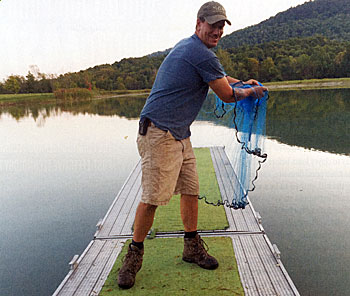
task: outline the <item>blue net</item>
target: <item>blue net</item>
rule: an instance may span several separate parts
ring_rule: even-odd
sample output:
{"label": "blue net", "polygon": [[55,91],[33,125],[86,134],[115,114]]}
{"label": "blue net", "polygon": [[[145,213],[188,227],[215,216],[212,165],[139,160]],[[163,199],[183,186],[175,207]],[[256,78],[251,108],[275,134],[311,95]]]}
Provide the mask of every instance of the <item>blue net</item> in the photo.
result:
{"label": "blue net", "polygon": [[[228,126],[233,129],[234,135],[234,140],[230,145],[225,147],[226,152],[231,162],[234,171],[231,177],[237,187],[233,193],[232,200],[222,200],[215,204],[210,202],[206,202],[213,205],[225,205],[235,209],[244,208],[248,203],[248,192],[252,191],[256,188],[254,182],[257,180],[259,171],[262,163],[266,161],[267,155],[263,150],[265,135],[266,112],[268,96],[268,92],[264,92],[264,96],[260,98],[255,94],[237,102],[231,103],[225,103],[215,96],[216,104],[214,112],[215,122],[222,125]],[[239,89],[252,88],[254,91],[254,86],[240,82],[230,85],[236,93]],[[205,199],[205,197],[198,197]]]}

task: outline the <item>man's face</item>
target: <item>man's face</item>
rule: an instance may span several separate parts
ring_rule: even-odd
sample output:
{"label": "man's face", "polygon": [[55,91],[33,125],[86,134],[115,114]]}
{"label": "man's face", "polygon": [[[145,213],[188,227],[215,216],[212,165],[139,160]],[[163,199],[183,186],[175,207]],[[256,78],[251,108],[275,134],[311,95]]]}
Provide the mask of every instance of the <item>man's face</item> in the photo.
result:
{"label": "man's face", "polygon": [[223,33],[223,29],[225,25],[225,21],[220,21],[211,25],[207,23],[207,21],[202,22],[198,19],[197,21],[196,32],[197,35],[201,40],[208,48],[211,48],[216,47]]}

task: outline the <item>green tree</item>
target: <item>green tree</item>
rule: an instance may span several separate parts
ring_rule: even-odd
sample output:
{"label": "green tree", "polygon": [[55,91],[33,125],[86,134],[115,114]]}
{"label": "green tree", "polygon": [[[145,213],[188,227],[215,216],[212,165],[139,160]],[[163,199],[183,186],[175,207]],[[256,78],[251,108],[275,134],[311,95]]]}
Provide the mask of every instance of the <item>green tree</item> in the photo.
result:
{"label": "green tree", "polygon": [[6,91],[4,87],[4,83],[1,83],[0,81],[0,94],[6,93]]}
{"label": "green tree", "polygon": [[5,82],[4,86],[5,90],[9,93],[17,94],[19,91],[21,87],[20,77],[12,75],[8,77],[8,78]]}
{"label": "green tree", "polygon": [[248,58],[246,61],[246,67],[248,74],[249,78],[258,79],[259,75],[259,61],[257,59],[253,58]]}
{"label": "green tree", "polygon": [[342,57],[342,59],[340,65],[340,72],[343,77],[350,77],[350,45],[348,45]]}
{"label": "green tree", "polygon": [[127,89],[134,89],[134,84],[135,84],[134,80],[131,76],[127,76],[124,81],[125,85]]}
{"label": "green tree", "polygon": [[318,45],[318,46],[315,47],[314,51],[311,56],[312,63],[314,64],[314,72],[312,76],[312,78],[319,78],[330,77],[332,72],[332,61],[329,54],[325,49],[325,48]]}
{"label": "green tree", "polygon": [[245,65],[243,62],[238,62],[234,64],[234,71],[232,77],[236,78],[240,80],[245,81],[248,79],[249,79],[249,75]]}
{"label": "green tree", "polygon": [[232,76],[234,71],[233,70],[233,65],[232,61],[230,57],[230,55],[226,50],[220,49],[217,52],[217,56],[226,73],[227,74],[231,76]]}
{"label": "green tree", "polygon": [[306,54],[303,54],[296,58],[296,70],[299,79],[312,79],[315,71],[315,66],[310,56]]}
{"label": "green tree", "polygon": [[116,85],[116,89],[121,90],[125,90],[126,88],[124,82],[123,83],[123,78],[119,76],[117,79]]}
{"label": "green tree", "polygon": [[295,73],[295,69],[296,61],[294,57],[290,56],[281,56],[278,60],[277,65],[276,65],[279,70],[279,71],[281,74],[282,80],[293,80],[297,78]]}
{"label": "green tree", "polygon": [[25,91],[29,93],[34,93],[35,91],[36,83],[34,75],[29,71],[28,72],[28,73],[26,77],[25,87]]}
{"label": "green tree", "polygon": [[45,74],[41,73],[39,73],[39,77],[38,86],[36,91],[42,93],[48,93],[53,91],[52,87],[52,83],[51,82]]}
{"label": "green tree", "polygon": [[259,77],[260,81],[268,82],[269,81],[277,80],[281,80],[281,75],[272,58],[270,57],[269,57],[263,61],[260,66],[260,70]]}

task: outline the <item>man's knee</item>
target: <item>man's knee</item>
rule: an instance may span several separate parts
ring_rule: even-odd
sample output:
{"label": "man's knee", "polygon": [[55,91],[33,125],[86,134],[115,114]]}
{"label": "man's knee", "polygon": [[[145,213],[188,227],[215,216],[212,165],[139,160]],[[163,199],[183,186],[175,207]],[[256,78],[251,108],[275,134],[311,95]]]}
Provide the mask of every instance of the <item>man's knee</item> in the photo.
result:
{"label": "man's knee", "polygon": [[193,202],[197,202],[198,200],[198,195],[197,195],[181,194],[181,199],[186,201]]}
{"label": "man's knee", "polygon": [[155,211],[156,210],[158,206],[157,205],[153,205],[151,204],[145,203],[141,201],[139,205],[141,207],[146,211],[151,213]]}

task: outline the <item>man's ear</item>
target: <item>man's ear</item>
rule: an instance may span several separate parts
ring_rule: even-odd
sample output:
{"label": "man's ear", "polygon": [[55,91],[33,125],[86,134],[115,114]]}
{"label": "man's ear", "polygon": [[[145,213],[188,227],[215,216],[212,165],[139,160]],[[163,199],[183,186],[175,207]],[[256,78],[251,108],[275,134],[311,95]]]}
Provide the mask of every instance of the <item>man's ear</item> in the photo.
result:
{"label": "man's ear", "polygon": [[201,21],[198,17],[196,23],[196,32],[198,32],[200,28]]}

